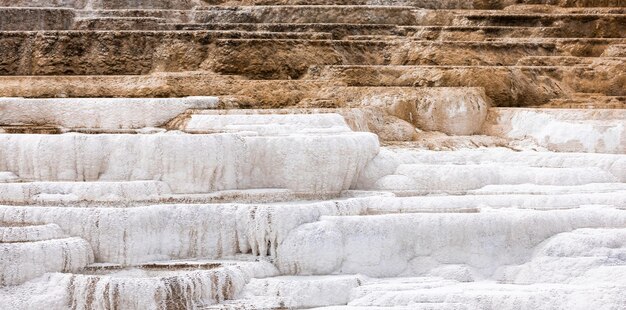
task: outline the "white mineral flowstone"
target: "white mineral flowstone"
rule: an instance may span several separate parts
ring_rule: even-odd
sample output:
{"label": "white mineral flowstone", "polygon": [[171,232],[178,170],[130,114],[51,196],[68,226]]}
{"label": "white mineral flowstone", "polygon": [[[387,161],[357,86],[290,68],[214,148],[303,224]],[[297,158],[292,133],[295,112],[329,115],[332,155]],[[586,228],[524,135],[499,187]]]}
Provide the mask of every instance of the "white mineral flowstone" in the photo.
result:
{"label": "white mineral flowstone", "polygon": [[[206,193],[190,194],[172,194],[167,183],[155,181],[126,181],[124,182],[33,182],[0,184],[0,205],[27,205],[67,207],[107,207],[124,208],[149,205],[159,203],[181,203],[185,204],[196,203],[222,203],[226,202],[247,203],[273,203],[305,200],[320,199],[318,194],[296,193],[287,189],[266,189],[229,190]],[[383,193],[367,191],[349,191],[342,192],[337,198],[345,198],[361,196],[378,195]]]}
{"label": "white mineral flowstone", "polygon": [[289,232],[302,224],[314,222],[324,215],[356,215],[389,213],[476,212],[483,208],[506,208],[513,207],[544,210],[577,208],[581,205],[609,205],[626,208],[626,191],[549,195],[477,195],[408,197],[369,197],[310,203],[234,204],[158,205],[127,208],[97,208],[95,203],[92,207],[30,207],[8,206],[0,207],[0,221],[19,224],[38,223],[56,223],[70,234],[84,238],[91,244],[97,261],[119,263],[129,265],[152,260],[211,257],[217,258],[242,253],[250,253],[261,256],[276,256],[276,249]]}
{"label": "white mineral flowstone", "polygon": [[133,200],[149,200],[156,201],[165,196],[172,193],[169,187],[165,182],[147,181],[132,181],[130,182],[44,182],[22,183],[8,183],[4,184],[0,183],[0,204],[22,204],[45,203],[62,203],[88,201],[111,202],[117,202]]}
{"label": "white mineral flowstone", "polygon": [[358,108],[345,108],[337,109],[337,113],[343,116],[349,127],[354,131],[358,131],[371,132],[377,134],[382,141],[413,141],[417,136],[417,132],[415,126],[409,122],[396,116],[388,115],[383,107],[360,107]]}
{"label": "white mineral flowstone", "polygon": [[92,250],[89,244],[83,239],[76,237],[55,239],[31,242],[0,243],[0,285],[16,285],[40,276],[48,272],[76,272],[93,262],[94,258]]}
{"label": "white mineral flowstone", "polygon": [[58,225],[54,224],[23,226],[12,226],[0,223],[0,243],[23,242],[27,242],[47,240],[53,239],[64,238],[65,234]]}
{"label": "white mineral flowstone", "polygon": [[395,152],[385,147],[381,147],[377,155],[366,165],[353,185],[352,188],[357,189],[370,189],[375,187],[375,183],[382,178],[388,175],[393,175],[397,168],[401,163],[399,159],[400,156]]}
{"label": "white mineral flowstone", "polygon": [[[529,262],[519,265],[506,265],[496,271],[493,279],[472,281],[467,267],[453,263],[440,265],[430,258],[419,259],[424,268],[430,268],[429,277],[418,277],[370,278],[360,275],[298,276],[283,276],[250,281],[240,299],[227,302],[225,306],[254,309],[288,307],[299,308],[316,303],[322,309],[430,309],[525,309],[529,307],[533,309],[586,309],[590,306],[600,309],[620,309],[626,306],[624,291],[626,287],[626,260],[623,255],[626,250],[625,228],[611,229],[579,229],[569,232],[559,233],[536,246]],[[331,288],[334,293],[317,296],[318,292]]]}
{"label": "white mineral flowstone", "polygon": [[369,203],[367,214],[396,213],[454,212],[477,212],[484,208],[489,209],[498,209],[511,208],[545,210],[572,209],[587,205],[595,205],[612,206],[622,209],[626,208],[626,191],[619,191],[584,193],[556,194],[520,194],[516,193],[484,194],[474,195],[470,194],[462,195],[449,195],[439,196],[435,195],[403,197],[379,197]]}
{"label": "white mineral flowstone", "polygon": [[478,189],[467,191],[467,194],[532,194],[536,195],[557,194],[562,194],[605,193],[626,191],[626,183],[591,183],[589,184],[565,186],[559,185],[544,185],[528,184],[506,185],[488,185]]}
{"label": "white mineral flowstone", "polygon": [[[209,194],[174,194],[170,196],[161,197],[159,202],[180,203],[224,203],[226,202],[255,204],[288,202],[291,201],[298,201],[315,199],[319,199],[319,195],[298,194],[286,189],[251,189],[247,190],[231,190],[208,193]],[[118,206],[125,207],[138,205],[132,203],[124,205],[119,202],[115,203],[110,203],[108,207],[114,207]],[[347,198],[346,193],[361,191],[345,191],[338,197],[343,197]],[[139,203],[146,205],[143,201]],[[152,201],[144,201],[149,203]],[[364,192],[368,194],[371,192]]]}
{"label": "white mineral flowstone", "polygon": [[379,140],[373,133],[355,132],[346,134],[330,135],[296,135],[269,137],[247,137],[245,140],[248,150],[257,150],[243,170],[240,182],[243,188],[288,188],[296,192],[328,194],[337,194],[343,190],[347,190],[356,179],[363,168],[379,151]]}
{"label": "white mineral flowstone", "polygon": [[365,216],[324,216],[320,221],[302,225],[291,231],[278,248],[276,264],[283,274],[315,275],[334,274],[353,274],[360,273],[375,277],[418,276],[434,276],[450,278],[461,282],[493,277],[500,266],[524,264],[532,259],[532,255],[541,243],[558,234],[582,228],[622,228],[626,226],[626,211],[605,207],[588,207],[568,210],[549,211],[517,210],[510,209],[476,213],[413,214]]}
{"label": "white mineral flowstone", "polygon": [[624,290],[626,286],[620,283],[610,285],[594,284],[573,285],[563,284],[543,283],[527,285],[496,283],[489,281],[464,283],[432,277],[421,277],[419,278],[403,278],[373,279],[364,285],[354,289],[352,293],[353,299],[345,306],[324,307],[315,309],[334,310],[363,309],[371,310],[376,309],[415,309],[421,310],[432,309],[496,310],[507,309],[571,309],[577,310],[596,309],[608,310],[625,308],[626,304],[624,297]]}
{"label": "white mineral flowstone", "polygon": [[489,185],[520,184],[555,185],[578,185],[592,183],[606,183],[617,182],[617,178],[608,172],[597,167],[573,168],[554,168],[519,166],[500,164],[476,164],[458,165],[446,164],[442,165],[428,164],[401,164],[397,168],[395,173],[381,178],[374,185],[374,190],[412,190],[428,192],[450,191],[448,192],[476,189]]}
{"label": "white mineral flowstone", "polygon": [[416,136],[416,128],[410,123],[393,115],[388,115],[384,107],[357,107],[355,108],[300,108],[278,109],[235,109],[195,110],[191,113],[182,114],[173,121],[168,123],[168,128],[195,133],[220,132],[234,132],[264,135],[283,135],[289,133],[321,133],[343,132],[351,130],[359,132],[369,132],[377,134],[382,141],[412,141]]}
{"label": "white mineral flowstone", "polygon": [[350,132],[351,130],[341,115],[334,113],[318,113],[316,114],[280,114],[276,115],[268,114],[252,114],[244,115],[230,114],[222,115],[192,114],[189,119],[180,130],[187,132],[253,132],[259,135],[283,135],[295,133],[331,133]]}
{"label": "white mineral flowstone", "polygon": [[524,264],[516,266],[507,266],[500,269],[496,274],[496,278],[507,283],[525,284],[543,282],[584,285],[589,283],[609,285],[621,284],[626,287],[626,228],[617,229],[580,229],[569,232],[558,234],[541,244],[535,251],[530,261]]}
{"label": "white mineral flowstone", "polygon": [[0,289],[0,299],[14,309],[96,309],[100,310],[113,309],[192,309],[210,305],[232,299],[241,294],[246,284],[253,278],[262,278],[277,275],[277,269],[269,262],[241,262],[236,265],[206,270],[194,270],[158,269],[154,270],[128,269],[101,274],[68,274],[52,273],[13,288]]}
{"label": "white mineral flowstone", "polygon": [[353,288],[360,286],[364,277],[356,275],[341,275],[337,276],[286,276],[272,277],[260,279],[252,279],[246,286],[242,294],[242,299],[248,299],[247,304],[254,305],[255,298],[263,302],[266,297],[272,297],[276,299],[275,303],[287,308],[295,309],[347,304],[351,299],[350,295]]}
{"label": "white mineral flowstone", "polygon": [[536,143],[553,151],[568,152],[588,152],[626,154],[626,111],[621,109],[529,109],[495,108],[491,110],[483,129],[483,133],[511,139],[531,139]]}
{"label": "white mineral flowstone", "polygon": [[360,189],[374,188],[374,184],[382,177],[393,174],[400,164],[433,164],[440,165],[451,164],[462,165],[466,164],[499,163],[514,166],[522,166],[556,168],[572,168],[595,167],[600,168],[611,173],[621,182],[626,182],[626,155],[585,153],[565,153],[526,151],[518,152],[503,148],[496,148],[450,151],[433,151],[383,147],[375,158],[367,164],[353,187]]}
{"label": "white mineral flowstone", "polygon": [[15,182],[19,181],[19,179],[14,173],[6,171],[0,171],[0,183],[8,183]]}
{"label": "white mineral flowstone", "polygon": [[219,99],[216,97],[185,97],[183,98],[61,98],[39,99],[11,98],[0,98],[0,125],[23,124],[54,125],[70,129],[77,128],[92,128],[113,130],[120,129],[137,129],[147,127],[155,127],[163,125],[173,118],[189,109],[209,109],[218,107]]}
{"label": "white mineral flowstone", "polygon": [[132,265],[148,261],[197,258],[221,258],[243,253],[250,253],[256,256],[275,256],[277,247],[291,230],[303,224],[318,221],[322,215],[345,215],[364,214],[372,201],[376,201],[376,197],[364,197],[332,201],[264,204],[237,204],[233,203],[217,204],[163,204],[129,208],[0,206],[0,221],[12,223],[56,223],[69,235],[82,237],[91,244],[96,261]]}
{"label": "white mineral flowstone", "polygon": [[23,179],[34,181],[127,181],[150,180],[166,182],[174,193],[203,193],[222,190],[264,188],[286,188],[298,193],[306,193],[322,195],[336,195],[349,188],[363,168],[378,152],[379,144],[377,137],[371,133],[347,132],[342,134],[269,136],[242,136],[234,134],[217,134],[205,135],[175,134],[129,135],[119,134],[97,135],[72,134],[52,135],[0,135],[0,171],[11,171]]}

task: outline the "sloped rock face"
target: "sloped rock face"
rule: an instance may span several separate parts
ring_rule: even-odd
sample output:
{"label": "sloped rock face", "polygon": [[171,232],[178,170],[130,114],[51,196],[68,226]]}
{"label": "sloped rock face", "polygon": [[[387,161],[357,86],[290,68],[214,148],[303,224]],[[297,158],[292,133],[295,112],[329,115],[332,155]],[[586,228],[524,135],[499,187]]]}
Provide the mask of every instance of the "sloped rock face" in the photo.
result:
{"label": "sloped rock face", "polygon": [[338,0],[114,0],[0,0],[0,309],[382,309],[626,309],[626,80],[625,69],[626,3],[621,0]]}

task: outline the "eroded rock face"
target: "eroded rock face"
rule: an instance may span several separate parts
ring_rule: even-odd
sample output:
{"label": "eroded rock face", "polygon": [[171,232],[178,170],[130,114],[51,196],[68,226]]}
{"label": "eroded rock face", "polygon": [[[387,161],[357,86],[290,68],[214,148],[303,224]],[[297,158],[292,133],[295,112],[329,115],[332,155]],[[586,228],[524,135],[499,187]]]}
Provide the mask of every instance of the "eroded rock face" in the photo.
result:
{"label": "eroded rock face", "polygon": [[[388,41],[360,40],[322,40],[279,38],[225,38],[219,33],[200,31],[157,32],[151,31],[108,31],[104,32],[82,31],[35,33],[3,33],[0,37],[2,57],[13,62],[0,63],[0,72],[4,75],[133,75],[160,72],[177,72],[203,70],[226,75],[241,75],[251,79],[297,79],[303,76],[311,65],[427,65],[450,66],[512,66],[523,56],[566,56],[599,57],[613,42],[606,40],[556,42],[510,42],[506,41],[490,42],[392,40]],[[105,51],[110,54],[110,58],[102,58],[98,51]],[[21,52],[28,47],[31,53]]]}
{"label": "eroded rock face", "polygon": [[[537,105],[545,103],[554,98],[564,97],[566,93],[575,91],[567,85],[580,85],[578,76],[585,70],[589,78],[595,81],[594,87],[601,87],[599,79],[592,75],[596,73],[580,68],[558,68],[525,67],[519,66],[511,67],[489,66],[485,67],[481,66],[475,67],[461,66],[449,67],[427,66],[334,66],[321,68],[314,67],[308,73],[317,79],[328,80],[338,80],[352,86],[384,86],[439,87],[447,86],[456,87],[467,86],[484,88],[494,106],[522,106]],[[562,75],[566,75],[571,84],[561,83]],[[600,76],[605,73],[596,72]],[[621,78],[614,76],[616,80]]]}

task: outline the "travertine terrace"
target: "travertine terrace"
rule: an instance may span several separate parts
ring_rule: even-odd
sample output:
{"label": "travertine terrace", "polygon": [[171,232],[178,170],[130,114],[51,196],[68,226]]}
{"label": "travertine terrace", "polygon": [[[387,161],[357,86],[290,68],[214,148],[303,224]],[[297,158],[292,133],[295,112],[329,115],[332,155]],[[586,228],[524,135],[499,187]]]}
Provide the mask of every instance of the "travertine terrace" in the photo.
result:
{"label": "travertine terrace", "polygon": [[626,0],[0,0],[0,310],[29,309],[444,309],[626,309]]}

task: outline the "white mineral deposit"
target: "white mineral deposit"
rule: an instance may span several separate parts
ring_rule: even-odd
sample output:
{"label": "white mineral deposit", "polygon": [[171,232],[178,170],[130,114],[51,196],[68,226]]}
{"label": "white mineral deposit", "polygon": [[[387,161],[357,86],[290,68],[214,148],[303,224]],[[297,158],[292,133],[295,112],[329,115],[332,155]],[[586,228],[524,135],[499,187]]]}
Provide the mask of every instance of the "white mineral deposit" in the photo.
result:
{"label": "white mineral deposit", "polygon": [[626,2],[622,0],[109,0],[0,0],[0,310],[53,310],[314,309],[337,310],[415,309],[420,310],[626,310],[626,47]]}

